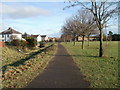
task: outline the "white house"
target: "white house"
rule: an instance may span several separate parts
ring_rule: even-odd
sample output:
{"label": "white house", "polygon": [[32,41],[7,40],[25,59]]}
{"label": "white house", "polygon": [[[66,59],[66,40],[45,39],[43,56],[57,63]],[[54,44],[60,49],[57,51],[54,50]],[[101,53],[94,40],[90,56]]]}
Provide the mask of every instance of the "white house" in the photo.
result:
{"label": "white house", "polygon": [[10,41],[14,39],[17,39],[22,40],[22,33],[19,32],[15,30],[10,27],[8,29],[0,33],[0,38],[2,38],[2,41],[7,42],[5,41]]}
{"label": "white house", "polygon": [[46,36],[48,35],[41,35],[42,39],[42,41],[49,41],[49,37]]}
{"label": "white house", "polygon": [[31,35],[33,38],[37,40],[37,42],[41,42],[42,40],[42,39],[41,35]]}

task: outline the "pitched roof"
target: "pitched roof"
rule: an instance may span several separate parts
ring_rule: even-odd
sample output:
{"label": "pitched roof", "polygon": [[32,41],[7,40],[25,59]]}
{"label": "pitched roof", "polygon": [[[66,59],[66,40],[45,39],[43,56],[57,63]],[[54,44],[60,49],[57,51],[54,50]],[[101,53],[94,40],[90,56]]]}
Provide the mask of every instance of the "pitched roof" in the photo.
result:
{"label": "pitched roof", "polygon": [[37,38],[39,35],[30,35],[33,37]]}
{"label": "pitched roof", "polygon": [[46,37],[48,35],[41,35],[41,37]]}
{"label": "pitched roof", "polygon": [[10,27],[8,29],[0,33],[1,34],[23,34],[15,30]]}

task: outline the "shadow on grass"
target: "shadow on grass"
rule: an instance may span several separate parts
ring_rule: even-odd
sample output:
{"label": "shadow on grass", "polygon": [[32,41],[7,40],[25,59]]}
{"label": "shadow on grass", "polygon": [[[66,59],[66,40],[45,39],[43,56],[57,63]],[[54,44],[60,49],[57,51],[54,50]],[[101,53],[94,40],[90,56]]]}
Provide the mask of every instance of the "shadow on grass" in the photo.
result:
{"label": "shadow on grass", "polygon": [[15,62],[11,64],[8,64],[2,67],[2,69],[3,73],[4,73],[8,66],[12,66],[16,67],[20,65],[26,65],[24,63],[30,59],[33,58],[37,55],[43,52],[43,51],[46,52],[46,51],[49,47],[53,46],[53,44],[49,46],[44,48],[44,49],[38,51],[33,53],[33,52],[29,54],[29,56],[23,59],[19,59],[21,60]]}
{"label": "shadow on grass", "polygon": [[98,58],[100,56],[94,56],[90,55],[92,56],[82,55],[63,55],[65,54],[61,55],[63,54],[58,55],[56,54],[57,55],[49,54],[47,55],[54,56],[63,56],[70,57],[68,56],[80,57],[91,57]]}

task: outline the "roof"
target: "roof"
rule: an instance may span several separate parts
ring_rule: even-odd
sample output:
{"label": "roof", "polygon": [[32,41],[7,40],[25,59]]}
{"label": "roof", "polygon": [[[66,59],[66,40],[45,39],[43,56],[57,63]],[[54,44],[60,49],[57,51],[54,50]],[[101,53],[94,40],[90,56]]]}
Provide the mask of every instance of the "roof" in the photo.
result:
{"label": "roof", "polygon": [[41,37],[46,37],[48,35],[41,35]]}
{"label": "roof", "polygon": [[39,35],[30,35],[33,37],[37,38]]}
{"label": "roof", "polygon": [[0,33],[1,34],[23,34],[15,30],[10,27],[8,29]]}

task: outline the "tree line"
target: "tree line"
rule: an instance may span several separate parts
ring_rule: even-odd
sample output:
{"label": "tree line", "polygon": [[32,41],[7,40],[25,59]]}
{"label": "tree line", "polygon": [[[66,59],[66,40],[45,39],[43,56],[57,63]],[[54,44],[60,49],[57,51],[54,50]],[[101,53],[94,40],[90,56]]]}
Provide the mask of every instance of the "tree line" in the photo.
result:
{"label": "tree line", "polygon": [[66,22],[62,28],[62,32],[64,36],[68,36],[74,39],[74,46],[75,44],[75,37],[80,36],[78,35],[82,36],[82,49],[84,49],[84,38],[86,35],[89,36],[93,33],[99,33],[100,38],[99,39],[100,43],[99,48],[99,55],[100,57],[104,56],[103,51],[103,30],[105,27],[108,21],[112,18],[114,14],[118,13],[120,8],[119,5],[117,6],[116,4],[119,4],[119,2],[107,2],[107,0],[103,1],[102,0],[98,2],[95,0],[91,0],[90,2],[86,3],[83,2],[83,3],[78,0],[71,0],[68,2],[72,3],[70,5],[65,7],[64,10],[67,8],[74,7],[79,5],[83,7],[82,8],[76,15],[71,17],[67,20],[66,21]]}
{"label": "tree line", "polygon": [[61,30],[62,30],[63,35],[65,36],[68,36],[66,37],[64,38],[67,39],[67,38],[69,35],[69,39],[70,37],[74,42],[73,46],[74,44],[75,46],[76,39],[78,36],[82,36],[82,49],[84,49],[84,40],[85,36],[87,36],[89,40],[90,35],[93,34],[97,34],[98,33],[98,29],[96,23],[94,22],[94,18],[92,14],[87,10],[82,9],[84,10],[79,10],[76,15],[74,15],[68,19],[66,21],[64,25]]}

